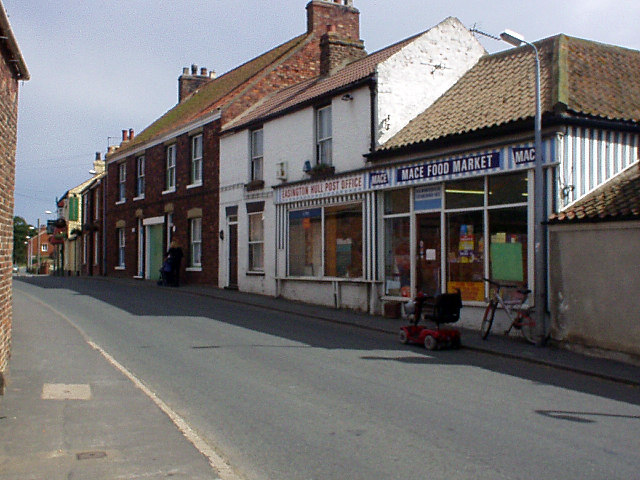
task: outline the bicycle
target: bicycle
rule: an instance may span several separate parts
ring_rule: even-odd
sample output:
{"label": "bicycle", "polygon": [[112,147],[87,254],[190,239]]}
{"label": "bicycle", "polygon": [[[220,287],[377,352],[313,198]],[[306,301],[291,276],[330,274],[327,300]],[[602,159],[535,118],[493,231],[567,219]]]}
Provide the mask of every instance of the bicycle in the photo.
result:
{"label": "bicycle", "polygon": [[[525,303],[532,290],[526,289],[521,289],[516,285],[508,284],[504,284],[485,278],[483,280],[496,288],[490,292],[489,302],[485,310],[480,330],[482,339],[487,339],[492,326],[497,308],[500,305],[511,322],[509,328],[503,333],[507,336],[513,328],[522,332],[523,336],[529,343],[536,344],[538,337],[535,320],[530,315],[533,309]],[[503,290],[507,289],[515,290],[516,294],[513,299],[503,299]]]}

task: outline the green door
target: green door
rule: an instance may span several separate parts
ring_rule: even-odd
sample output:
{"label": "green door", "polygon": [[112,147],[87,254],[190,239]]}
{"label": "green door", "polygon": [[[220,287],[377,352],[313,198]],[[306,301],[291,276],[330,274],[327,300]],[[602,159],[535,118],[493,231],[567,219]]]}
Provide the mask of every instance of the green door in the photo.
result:
{"label": "green door", "polygon": [[163,261],[163,224],[159,224],[157,225],[153,225],[147,226],[148,269],[146,278],[151,279],[159,279],[160,275],[159,271]]}

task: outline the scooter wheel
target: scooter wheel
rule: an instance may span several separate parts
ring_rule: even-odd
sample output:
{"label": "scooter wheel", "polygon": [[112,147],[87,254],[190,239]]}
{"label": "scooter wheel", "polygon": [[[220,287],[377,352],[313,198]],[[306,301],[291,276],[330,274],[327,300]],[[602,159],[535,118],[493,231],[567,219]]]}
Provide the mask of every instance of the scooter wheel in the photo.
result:
{"label": "scooter wheel", "polygon": [[427,350],[433,350],[437,349],[438,343],[436,338],[431,335],[426,335],[424,339],[424,345]]}
{"label": "scooter wheel", "polygon": [[409,343],[408,342],[408,337],[407,333],[405,329],[401,329],[399,333],[399,339],[400,343],[405,344]]}

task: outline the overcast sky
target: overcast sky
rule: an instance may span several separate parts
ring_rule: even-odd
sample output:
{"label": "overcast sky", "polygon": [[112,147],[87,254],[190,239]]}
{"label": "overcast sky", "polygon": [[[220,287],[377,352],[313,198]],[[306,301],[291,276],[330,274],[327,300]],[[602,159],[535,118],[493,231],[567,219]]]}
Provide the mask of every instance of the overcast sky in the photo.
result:
{"label": "overcast sky", "polygon": [[[39,218],[46,220],[45,210],[55,211],[55,199],[89,178],[95,152],[105,153],[108,145],[118,144],[122,129],[132,128],[138,133],[177,103],[177,80],[183,68],[193,63],[221,74],[306,31],[306,0],[2,0],[32,78],[20,86],[18,144],[15,199],[15,213],[34,225]],[[361,36],[368,52],[373,52],[431,27],[450,16],[458,17],[465,25],[497,36],[505,27],[516,31],[533,41],[560,33],[640,50],[640,0],[573,0],[503,1],[453,0],[354,0],[354,6],[360,10]],[[507,48],[507,44],[486,38],[479,38],[486,49],[493,52]]]}

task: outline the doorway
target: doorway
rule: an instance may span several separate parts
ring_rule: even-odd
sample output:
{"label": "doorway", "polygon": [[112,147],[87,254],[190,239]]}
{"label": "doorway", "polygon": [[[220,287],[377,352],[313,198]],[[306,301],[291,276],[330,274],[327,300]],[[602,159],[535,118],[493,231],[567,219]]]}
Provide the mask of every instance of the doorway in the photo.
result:
{"label": "doorway", "polygon": [[441,216],[439,212],[416,215],[416,260],[415,264],[416,272],[416,291],[421,291],[428,295],[435,295],[440,293],[442,283],[441,270]]}

